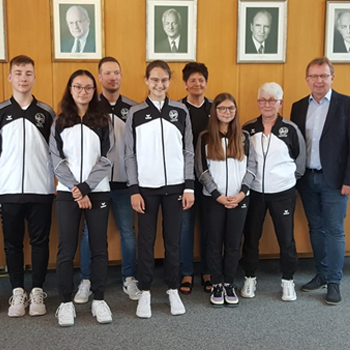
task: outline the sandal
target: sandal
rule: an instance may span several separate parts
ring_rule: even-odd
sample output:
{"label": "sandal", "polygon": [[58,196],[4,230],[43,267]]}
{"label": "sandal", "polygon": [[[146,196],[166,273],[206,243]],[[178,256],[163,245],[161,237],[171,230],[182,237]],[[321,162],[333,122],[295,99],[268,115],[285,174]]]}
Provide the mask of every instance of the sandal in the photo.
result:
{"label": "sandal", "polygon": [[[194,278],[193,274],[192,276],[183,276],[183,278],[186,277],[192,277],[192,278],[191,282],[182,282],[180,285],[179,289],[180,293],[185,294],[183,295],[188,295],[192,293]],[[186,290],[183,289],[186,288]]]}
{"label": "sandal", "polygon": [[202,275],[202,279],[201,284],[203,287],[204,292],[209,293],[211,293],[212,289],[212,285],[213,286],[210,279],[205,281],[204,280]]}

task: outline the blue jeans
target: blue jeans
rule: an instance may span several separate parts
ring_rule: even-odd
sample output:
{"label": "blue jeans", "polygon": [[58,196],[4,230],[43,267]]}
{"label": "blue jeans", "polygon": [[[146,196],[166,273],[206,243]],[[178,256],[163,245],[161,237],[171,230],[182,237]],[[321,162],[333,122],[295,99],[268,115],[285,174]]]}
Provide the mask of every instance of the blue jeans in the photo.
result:
{"label": "blue jeans", "polygon": [[[118,228],[120,232],[121,240],[122,266],[122,277],[124,282],[126,277],[130,277],[135,276],[136,264],[136,240],[134,230],[134,211],[131,206],[129,189],[122,189],[120,190],[111,190],[110,194],[112,207],[116,220]],[[85,220],[84,222],[84,227],[80,245],[80,255],[81,279],[90,279],[90,264],[91,258],[88,239],[88,232]]]}
{"label": "blue jeans", "polygon": [[329,187],[324,178],[323,173],[317,173],[307,170],[303,178],[298,181],[298,187],[308,221],[309,225],[310,238],[313,250],[316,269],[318,273],[322,275],[328,283],[333,283],[340,284],[344,262],[345,247],[344,220],[346,215],[347,203],[348,197],[341,194],[340,189],[333,189]]}
{"label": "blue jeans", "polygon": [[181,271],[182,276],[190,276],[194,274],[193,258],[194,240],[194,231],[197,213],[198,214],[200,225],[200,235],[201,257],[201,274],[209,274],[209,270],[207,262],[207,252],[208,230],[208,226],[206,223],[206,216],[207,214],[204,205],[202,190],[202,186],[196,179],[195,184],[195,204],[189,209],[183,211],[182,219],[181,236],[180,249]]}

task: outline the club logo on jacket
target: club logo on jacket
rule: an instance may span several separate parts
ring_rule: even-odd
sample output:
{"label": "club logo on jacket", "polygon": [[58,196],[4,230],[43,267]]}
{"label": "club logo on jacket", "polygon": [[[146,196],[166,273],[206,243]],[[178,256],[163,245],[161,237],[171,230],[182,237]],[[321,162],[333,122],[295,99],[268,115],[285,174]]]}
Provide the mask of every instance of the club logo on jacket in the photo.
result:
{"label": "club logo on jacket", "polygon": [[41,113],[37,113],[34,118],[36,122],[36,126],[40,128],[43,128],[45,123],[45,116]]}
{"label": "club logo on jacket", "polygon": [[279,133],[278,137],[282,138],[283,137],[287,137],[288,133],[288,131],[289,131],[287,127],[282,127],[279,129]]}
{"label": "club logo on jacket", "polygon": [[121,116],[123,120],[126,120],[129,110],[130,109],[124,108],[122,108],[121,111]]}
{"label": "club logo on jacket", "polygon": [[177,122],[178,120],[178,112],[175,110],[171,110],[169,113],[169,115],[171,122]]}
{"label": "club logo on jacket", "polygon": [[250,131],[251,136],[252,135],[256,133],[255,128],[252,128]]}
{"label": "club logo on jacket", "polygon": [[150,114],[146,114],[145,119],[145,120],[149,120],[153,118],[152,117]]}
{"label": "club logo on jacket", "polygon": [[13,116],[12,115],[8,115],[6,118],[6,121],[12,121],[13,120]]}

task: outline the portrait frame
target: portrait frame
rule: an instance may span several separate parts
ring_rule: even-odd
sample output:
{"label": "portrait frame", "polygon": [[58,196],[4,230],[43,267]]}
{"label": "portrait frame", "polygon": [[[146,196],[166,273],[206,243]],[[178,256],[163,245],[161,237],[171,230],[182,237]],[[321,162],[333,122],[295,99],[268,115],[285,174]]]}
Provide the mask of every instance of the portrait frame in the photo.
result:
{"label": "portrait frame", "polygon": [[0,0],[0,27],[1,31],[0,40],[0,62],[7,62],[8,59],[7,54],[7,37],[6,16],[6,10],[5,12],[6,7],[5,0]]}
{"label": "portrait frame", "polygon": [[[237,41],[237,63],[286,63],[287,27],[288,0],[272,0],[268,1],[256,0],[238,0],[238,18]],[[270,22],[270,27],[269,32],[264,34],[256,33],[257,41],[253,33],[254,29],[253,25],[254,17],[260,13]],[[262,53],[258,53],[257,47],[264,36],[265,36],[262,46]]]}
{"label": "portrait frame", "polygon": [[[197,0],[147,0],[146,5],[146,61],[148,62],[159,59],[169,62],[187,62],[196,60],[197,32]],[[168,36],[163,28],[163,24],[162,17],[170,9],[174,9],[176,13],[180,15],[181,21],[179,39],[175,40],[177,45],[176,52],[171,52],[170,44]]]}
{"label": "portrait frame", "polygon": [[[98,61],[104,57],[104,21],[103,14],[104,0],[50,0],[51,6],[52,46],[52,61]],[[86,20],[77,25],[78,20],[69,25],[66,19],[67,11],[73,6],[78,6],[78,8],[83,8],[88,15],[88,25]],[[84,43],[80,52],[73,52],[78,50],[76,47],[76,38],[81,34]]]}
{"label": "portrait frame", "polygon": [[347,39],[345,40],[339,26],[339,21],[341,21],[342,15],[345,15],[344,20],[348,19],[349,26],[350,24],[350,1],[327,1],[326,6],[326,13],[325,36],[324,54],[333,62],[338,63],[350,63],[350,36],[347,32]]}

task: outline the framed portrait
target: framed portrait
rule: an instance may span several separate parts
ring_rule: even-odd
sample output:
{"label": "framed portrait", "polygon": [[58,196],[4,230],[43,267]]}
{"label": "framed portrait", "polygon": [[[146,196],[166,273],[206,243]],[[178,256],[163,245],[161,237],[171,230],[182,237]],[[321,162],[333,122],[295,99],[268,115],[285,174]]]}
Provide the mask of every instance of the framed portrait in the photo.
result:
{"label": "framed portrait", "polygon": [[327,0],[325,33],[325,54],[332,62],[341,63],[350,63],[350,1],[328,1]]}
{"label": "framed portrait", "polygon": [[270,1],[252,0],[238,0],[238,7],[237,54],[237,63],[281,63],[285,62],[286,52],[287,26],[287,8],[288,4],[287,0],[274,0]]}
{"label": "framed portrait", "polygon": [[7,60],[7,43],[6,36],[7,38],[6,32],[7,34],[6,25],[5,6],[5,0],[0,0],[0,31],[1,29],[0,38],[0,62],[6,62]]}
{"label": "framed portrait", "polygon": [[197,0],[147,0],[146,35],[146,61],[150,61],[158,59],[171,62],[182,61],[196,61],[196,45],[197,23]]}
{"label": "framed portrait", "polygon": [[100,60],[104,55],[103,0],[51,0],[52,16],[52,29],[53,37],[52,44],[53,60]]}

